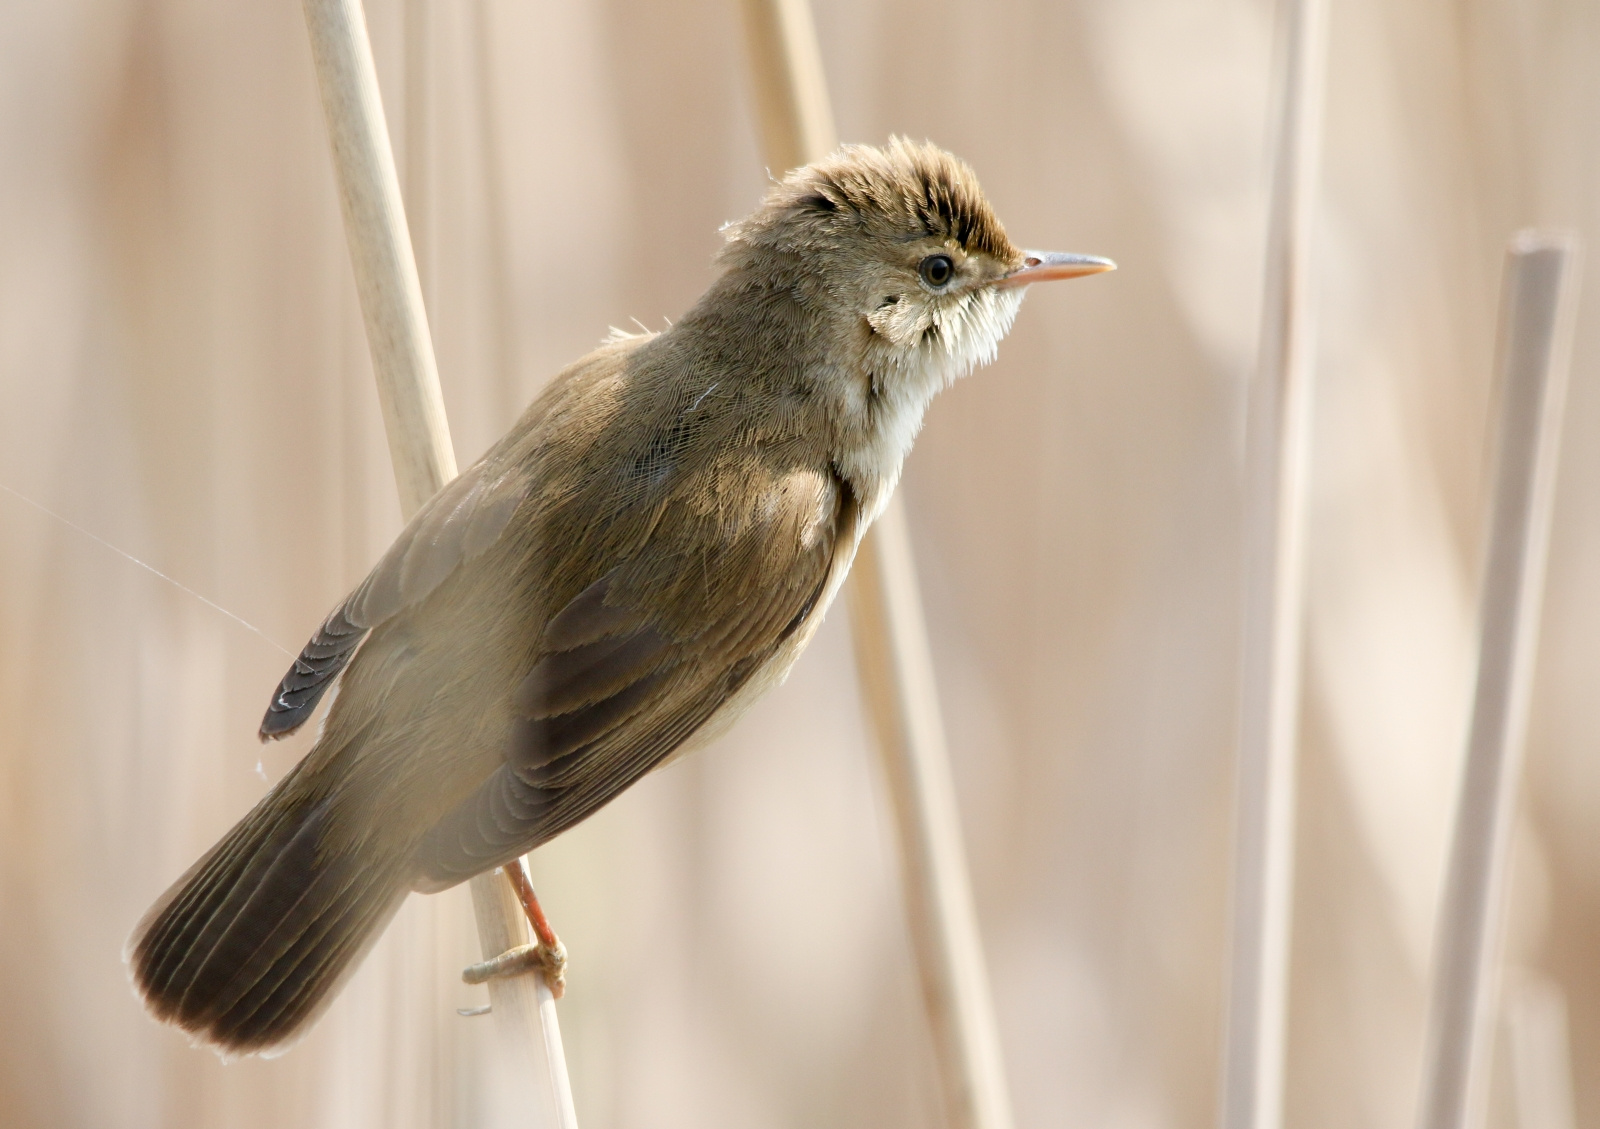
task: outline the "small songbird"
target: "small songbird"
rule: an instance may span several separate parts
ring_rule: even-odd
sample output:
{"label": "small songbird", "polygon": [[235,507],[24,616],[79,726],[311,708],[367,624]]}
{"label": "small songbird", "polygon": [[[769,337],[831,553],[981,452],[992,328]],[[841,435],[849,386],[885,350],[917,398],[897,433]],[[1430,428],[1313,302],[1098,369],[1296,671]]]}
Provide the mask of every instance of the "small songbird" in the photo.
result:
{"label": "small songbird", "polygon": [[333,995],[410,891],[436,892],[524,854],[588,816],[652,769],[710,738],[788,673],[840,588],[863,534],[887,501],[932,397],[955,379],[993,358],[1030,283],[1114,269],[1105,258],[1017,250],[964,163],[934,146],[893,139],[886,148],[851,146],[783,178],[753,215],[726,228],[720,276],[688,314],[661,334],[618,334],[556,377],[503,439],[420,509],[367,578],[326,618],[282,681],[260,727],[263,740],[285,736],[307,722],[325,693],[332,701],[310,753],[152,907],[128,944],[132,976],[151,1012],[230,1054],[273,1050],[299,1034]]}

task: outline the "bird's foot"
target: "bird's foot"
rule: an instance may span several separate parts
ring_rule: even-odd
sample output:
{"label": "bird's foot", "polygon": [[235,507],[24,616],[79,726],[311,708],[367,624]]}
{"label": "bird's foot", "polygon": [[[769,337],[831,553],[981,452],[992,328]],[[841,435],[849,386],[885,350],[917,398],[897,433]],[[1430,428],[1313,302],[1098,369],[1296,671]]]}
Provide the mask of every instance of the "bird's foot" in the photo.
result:
{"label": "bird's foot", "polygon": [[476,985],[495,978],[518,975],[531,971],[537,971],[550,987],[552,995],[558,999],[564,995],[567,958],[564,946],[557,940],[552,948],[540,942],[518,946],[488,960],[468,966],[462,971],[463,982]]}
{"label": "bird's foot", "polygon": [[522,858],[502,867],[523,908],[534,936],[534,943],[517,946],[497,956],[463,969],[463,980],[470,984],[478,984],[497,977],[516,975],[529,971],[538,971],[549,987],[554,998],[559,999],[565,994],[566,949],[554,932],[536,896]]}

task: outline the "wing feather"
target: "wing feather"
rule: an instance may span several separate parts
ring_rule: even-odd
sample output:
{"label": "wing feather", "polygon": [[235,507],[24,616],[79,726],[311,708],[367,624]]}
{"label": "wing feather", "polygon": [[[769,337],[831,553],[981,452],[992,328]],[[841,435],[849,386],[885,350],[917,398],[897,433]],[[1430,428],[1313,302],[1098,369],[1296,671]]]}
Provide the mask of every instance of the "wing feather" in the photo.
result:
{"label": "wing feather", "polygon": [[[728,600],[692,634],[670,628],[671,608],[648,615],[629,598],[628,578],[651,574],[681,576],[684,561],[624,561],[579,593],[549,621],[543,652],[513,698],[517,715],[505,761],[469,797],[428,831],[416,853],[421,889],[441,889],[526,852],[583,819],[663,761],[717,713],[780,649],[816,606],[828,583],[841,530],[853,545],[853,501],[831,481],[815,493],[788,498],[790,504],[811,510],[784,528],[811,530],[814,536],[789,540],[788,552],[768,557],[765,574],[746,600]],[[722,566],[750,568],[748,556],[729,552]],[[719,578],[707,574],[703,584],[715,587]]]}
{"label": "wing feather", "polygon": [[366,579],[329,615],[280,682],[260,726],[259,735],[263,740],[285,737],[304,724],[369,632],[404,608],[421,602],[464,562],[481,554],[505,532],[510,520],[529,492],[527,478],[511,473],[491,477],[492,464],[486,459],[449,483],[417,513]]}

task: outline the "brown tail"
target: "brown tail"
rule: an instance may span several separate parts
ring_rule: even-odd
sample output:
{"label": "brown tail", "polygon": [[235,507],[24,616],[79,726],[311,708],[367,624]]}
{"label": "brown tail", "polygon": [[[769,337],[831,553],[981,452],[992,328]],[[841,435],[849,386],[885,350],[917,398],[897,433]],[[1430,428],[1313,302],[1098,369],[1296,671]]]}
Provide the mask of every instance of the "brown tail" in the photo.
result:
{"label": "brown tail", "polygon": [[140,924],[129,943],[128,958],[136,986],[153,1014],[232,1054],[270,1050],[295,1037],[316,1015],[397,909],[409,887],[404,866],[330,850],[325,840],[333,801],[305,794],[292,773],[166,893]]}

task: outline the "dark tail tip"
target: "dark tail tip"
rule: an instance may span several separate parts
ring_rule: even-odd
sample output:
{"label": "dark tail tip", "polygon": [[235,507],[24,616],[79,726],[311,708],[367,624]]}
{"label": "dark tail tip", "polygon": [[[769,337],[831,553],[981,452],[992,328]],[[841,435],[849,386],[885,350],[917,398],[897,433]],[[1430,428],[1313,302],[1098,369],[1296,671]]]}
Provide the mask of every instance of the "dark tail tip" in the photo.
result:
{"label": "dark tail tip", "polygon": [[335,854],[323,849],[330,803],[297,802],[282,787],[269,796],[172,887],[138,927],[128,946],[128,961],[135,985],[152,1014],[231,1054],[259,1053],[284,1046],[307,1028],[401,902],[406,889],[393,866],[359,864],[350,853]]}

